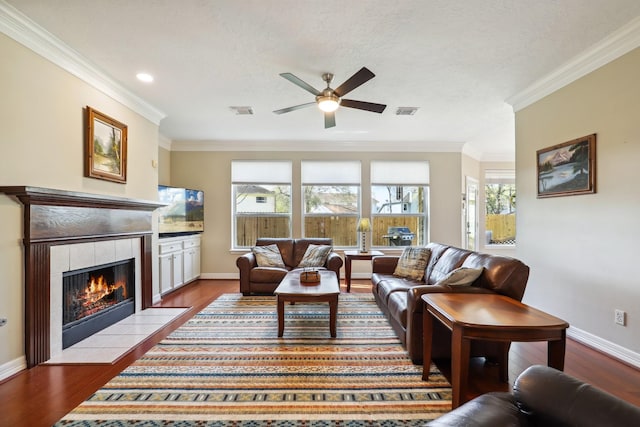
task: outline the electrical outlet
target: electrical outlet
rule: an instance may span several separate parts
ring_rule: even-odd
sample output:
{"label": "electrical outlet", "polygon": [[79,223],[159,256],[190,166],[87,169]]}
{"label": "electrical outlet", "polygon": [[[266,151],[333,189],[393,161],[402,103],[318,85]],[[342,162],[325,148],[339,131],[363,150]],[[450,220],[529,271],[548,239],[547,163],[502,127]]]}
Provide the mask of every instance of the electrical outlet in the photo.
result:
{"label": "electrical outlet", "polygon": [[7,324],[8,320],[7,318],[0,318],[0,327],[5,326]]}
{"label": "electrical outlet", "polygon": [[626,315],[625,311],[617,309],[615,311],[615,323],[619,325],[625,326],[626,324]]}

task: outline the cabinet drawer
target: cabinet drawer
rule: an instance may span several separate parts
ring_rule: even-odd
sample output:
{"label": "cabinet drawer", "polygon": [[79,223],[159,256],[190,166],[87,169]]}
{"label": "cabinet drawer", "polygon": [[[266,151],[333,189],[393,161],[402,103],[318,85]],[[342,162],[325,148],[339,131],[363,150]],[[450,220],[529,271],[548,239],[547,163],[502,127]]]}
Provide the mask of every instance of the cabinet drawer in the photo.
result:
{"label": "cabinet drawer", "polygon": [[185,250],[186,249],[200,246],[200,239],[188,239],[183,242],[183,246]]}
{"label": "cabinet drawer", "polygon": [[180,242],[176,242],[172,243],[168,243],[160,244],[159,247],[159,252],[160,254],[164,254],[173,252],[180,251],[182,250],[182,246]]}

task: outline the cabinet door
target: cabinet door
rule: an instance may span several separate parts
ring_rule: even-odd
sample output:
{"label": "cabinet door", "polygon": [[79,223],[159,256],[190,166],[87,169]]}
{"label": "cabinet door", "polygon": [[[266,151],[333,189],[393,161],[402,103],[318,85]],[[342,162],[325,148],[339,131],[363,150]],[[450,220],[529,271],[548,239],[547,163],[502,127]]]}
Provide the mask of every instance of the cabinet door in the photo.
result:
{"label": "cabinet door", "polygon": [[193,257],[193,279],[198,278],[201,274],[201,260],[200,256],[201,252],[200,250],[200,246],[198,246],[193,248],[194,252]]}
{"label": "cabinet door", "polygon": [[159,257],[160,269],[160,292],[163,293],[170,291],[173,287],[173,270],[172,266],[173,262],[173,254],[166,254]]}
{"label": "cabinet door", "polygon": [[181,286],[184,282],[183,277],[183,254],[184,253],[181,252],[172,254],[173,263],[172,268],[173,266],[173,287]]}
{"label": "cabinet door", "polygon": [[186,283],[194,279],[193,265],[194,263],[193,259],[194,257],[194,248],[189,248],[184,251],[184,282]]}

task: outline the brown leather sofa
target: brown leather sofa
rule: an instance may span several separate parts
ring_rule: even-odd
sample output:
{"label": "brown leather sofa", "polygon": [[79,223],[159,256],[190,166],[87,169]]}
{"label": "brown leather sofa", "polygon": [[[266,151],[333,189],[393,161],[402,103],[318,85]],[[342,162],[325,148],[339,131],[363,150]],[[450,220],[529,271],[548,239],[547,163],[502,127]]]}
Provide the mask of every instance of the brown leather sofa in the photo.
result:
{"label": "brown leather sofa", "polygon": [[608,426],[625,427],[640,426],[640,408],[557,370],[544,366],[536,365],[528,368],[516,379],[512,392],[495,392],[484,394],[466,403],[426,425],[432,427],[451,427],[455,426],[474,427],[518,426],[537,427],[597,427]]}
{"label": "brown leather sofa", "polygon": [[[286,274],[297,267],[304,256],[305,252],[310,244],[332,246],[332,238],[301,238],[297,239],[279,238],[257,238],[256,246],[277,244],[285,265],[285,269],[274,267],[258,267],[254,253],[249,252],[237,258],[236,263],[239,270],[240,280],[240,291],[243,295],[256,294],[272,294]],[[334,271],[340,281],[340,269],[343,264],[342,258],[336,253],[332,251],[327,258],[324,268]]]}
{"label": "brown leather sofa", "polygon": [[[422,325],[423,303],[421,296],[428,293],[458,292],[473,293],[498,293],[521,301],[525,291],[529,273],[529,267],[517,259],[507,257],[475,252],[438,243],[429,243],[426,247],[432,252],[422,281],[411,280],[393,275],[399,256],[377,256],[372,259],[372,291],[378,305],[388,317],[390,322],[414,363],[418,364],[422,363],[423,353],[423,329]],[[508,354],[509,344],[493,342],[473,341],[471,347],[471,357],[484,357],[493,362],[503,361]],[[482,268],[484,272],[469,286],[444,286],[435,284],[450,272],[458,267]],[[451,332],[438,322],[434,322],[432,359],[451,358]]]}

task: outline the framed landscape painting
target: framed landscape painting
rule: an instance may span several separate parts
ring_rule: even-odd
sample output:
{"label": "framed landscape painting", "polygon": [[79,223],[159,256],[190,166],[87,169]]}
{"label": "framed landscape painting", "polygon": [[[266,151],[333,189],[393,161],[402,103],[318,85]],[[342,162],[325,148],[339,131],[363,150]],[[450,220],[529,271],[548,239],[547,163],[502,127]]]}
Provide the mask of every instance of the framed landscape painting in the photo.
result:
{"label": "framed landscape painting", "polygon": [[87,130],[85,164],[85,176],[100,179],[122,183],[126,183],[127,152],[127,126],[112,118],[92,108],[87,106]]}
{"label": "framed landscape painting", "polygon": [[596,134],[592,134],[537,151],[537,160],[538,198],[595,193],[596,165]]}

